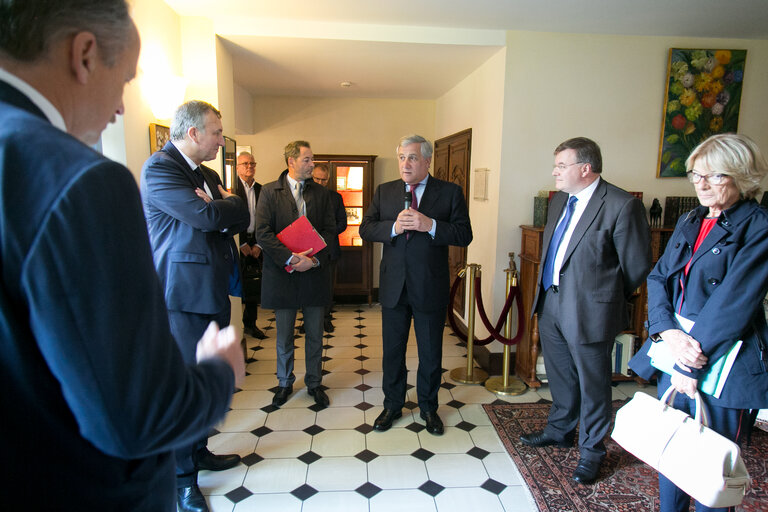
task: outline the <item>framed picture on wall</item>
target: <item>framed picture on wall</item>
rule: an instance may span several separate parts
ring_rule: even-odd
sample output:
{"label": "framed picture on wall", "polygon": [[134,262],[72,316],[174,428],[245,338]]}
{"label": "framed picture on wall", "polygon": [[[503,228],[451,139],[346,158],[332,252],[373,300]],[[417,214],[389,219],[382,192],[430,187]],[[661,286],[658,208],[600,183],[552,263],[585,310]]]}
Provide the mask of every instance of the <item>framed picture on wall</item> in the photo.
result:
{"label": "framed picture on wall", "polygon": [[165,126],[154,123],[149,123],[149,130],[150,155],[163,148],[166,143],[170,140],[170,127]]}
{"label": "framed picture on wall", "polygon": [[713,134],[737,131],[746,56],[746,50],[683,49],[669,49],[666,89],[657,172],[657,177],[685,177],[685,160],[694,148],[705,139]]}

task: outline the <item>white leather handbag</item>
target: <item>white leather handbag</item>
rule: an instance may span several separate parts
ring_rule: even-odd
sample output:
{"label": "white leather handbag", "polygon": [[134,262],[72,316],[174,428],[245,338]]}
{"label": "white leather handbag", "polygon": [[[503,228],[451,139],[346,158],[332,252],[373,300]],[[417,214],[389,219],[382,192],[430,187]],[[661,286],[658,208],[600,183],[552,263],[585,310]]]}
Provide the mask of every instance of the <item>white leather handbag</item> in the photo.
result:
{"label": "white leather handbag", "polygon": [[611,436],[622,447],[661,473],[695,500],[709,507],[726,507],[739,505],[750,486],[751,481],[737,444],[708,428],[705,408],[697,391],[695,396],[696,406],[695,418],[669,405],[677,392],[671,386],[659,400],[638,391],[631,400],[617,411],[614,429]]}

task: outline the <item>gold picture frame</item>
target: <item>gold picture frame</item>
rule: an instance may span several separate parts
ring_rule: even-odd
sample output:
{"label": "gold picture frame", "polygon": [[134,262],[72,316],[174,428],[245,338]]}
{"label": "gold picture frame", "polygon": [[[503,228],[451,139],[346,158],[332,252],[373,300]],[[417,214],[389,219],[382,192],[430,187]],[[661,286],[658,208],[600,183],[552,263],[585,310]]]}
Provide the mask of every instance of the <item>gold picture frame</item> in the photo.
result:
{"label": "gold picture frame", "polygon": [[150,154],[153,154],[164,147],[167,142],[170,141],[170,128],[166,126],[154,123],[149,123],[149,130]]}

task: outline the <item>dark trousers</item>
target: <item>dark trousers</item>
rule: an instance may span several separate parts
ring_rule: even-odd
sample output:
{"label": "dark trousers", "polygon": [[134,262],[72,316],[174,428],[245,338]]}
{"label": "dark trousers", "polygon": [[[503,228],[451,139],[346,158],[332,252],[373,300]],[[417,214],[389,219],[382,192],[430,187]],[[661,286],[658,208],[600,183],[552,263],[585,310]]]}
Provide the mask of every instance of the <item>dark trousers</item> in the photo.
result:
{"label": "dark trousers", "polygon": [[[230,324],[230,309],[228,305],[223,312],[213,315],[198,314],[179,311],[169,311],[169,318],[171,331],[182,354],[184,361],[187,365],[196,365],[196,350],[197,344],[211,321],[215,321],[222,328]],[[187,487],[197,482],[196,453],[207,445],[207,435],[191,444],[175,449],[177,485],[178,488]]]}
{"label": "dark trousers", "polygon": [[438,394],[442,372],[442,344],[447,305],[437,310],[425,311],[414,305],[409,303],[407,291],[405,286],[397,305],[392,308],[382,307],[383,358],[382,362],[383,374],[382,386],[385,397],[383,406],[387,409],[400,410],[404,405],[407,383],[406,352],[412,318],[416,337],[419,362],[417,373],[417,388],[418,404],[422,412],[435,412],[438,407]]}
{"label": "dark trousers", "polygon": [[328,321],[332,321],[332,316],[331,312],[334,305],[333,296],[334,298],[334,286],[338,260],[332,260],[329,262],[331,277],[330,281],[331,291],[331,302],[325,307],[325,311],[324,320]]}
{"label": "dark trousers", "polygon": [[[725,437],[735,442],[739,442],[741,437],[747,434],[745,430],[751,427],[748,411],[737,409],[727,409],[713,404],[710,396],[701,392],[700,394],[709,415],[709,427]],[[681,490],[659,472],[660,512],[688,512],[690,505],[691,497]],[[695,400],[689,398],[685,395],[678,393],[673,402],[673,407],[695,417]],[[669,387],[671,380],[669,375],[662,373],[657,382],[657,389],[659,399]],[[715,511],[733,511],[735,507],[719,508],[710,508],[696,502],[695,507],[696,512]]]}
{"label": "dark trousers", "polygon": [[[305,332],[305,362],[306,368],[304,380],[308,390],[321,385],[322,373],[323,325],[324,306],[306,306],[302,308]],[[276,325],[276,348],[277,352],[276,371],[278,382],[280,387],[292,386],[295,381],[294,368],[294,337],[297,309],[275,309]]]}
{"label": "dark trousers", "polygon": [[[574,321],[560,318],[558,294],[551,288],[541,297],[538,311],[540,336],[546,371],[553,400],[545,430],[553,439],[562,440],[580,424],[579,446],[581,457],[590,460],[601,460],[605,457],[606,451],[603,439],[609,433],[611,420],[611,377],[612,373],[610,357],[614,340],[602,340],[586,343],[581,340],[564,339],[561,329],[561,322]],[[600,321],[600,319],[582,319],[582,321]]]}
{"label": "dark trousers", "polygon": [[261,265],[259,259],[251,256],[243,256],[241,253],[241,277],[243,284],[243,291],[242,302],[244,307],[242,318],[244,327],[256,327],[256,323],[258,316],[258,307],[260,303],[261,289]]}

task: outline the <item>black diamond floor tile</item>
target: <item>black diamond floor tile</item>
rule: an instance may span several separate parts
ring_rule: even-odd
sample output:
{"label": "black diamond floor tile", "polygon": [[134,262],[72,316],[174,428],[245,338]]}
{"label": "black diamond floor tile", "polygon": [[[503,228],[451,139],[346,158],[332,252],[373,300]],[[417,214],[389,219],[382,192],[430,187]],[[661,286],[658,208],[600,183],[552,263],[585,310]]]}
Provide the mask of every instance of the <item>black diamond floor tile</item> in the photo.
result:
{"label": "black diamond floor tile", "polygon": [[310,451],[307,452],[298,457],[298,459],[308,465],[313,463],[322,458],[320,455],[314,452]]}
{"label": "black diamond floor tile", "polygon": [[492,403],[491,401],[491,405],[510,405],[509,403],[497,398]]}
{"label": "black diamond floor tile", "polygon": [[419,448],[410,455],[424,462],[426,461],[434,455],[435,454],[430,451],[422,448]]}
{"label": "black diamond floor tile", "polygon": [[418,404],[415,402],[411,401],[407,401],[404,403],[404,407],[407,409],[411,410],[411,411],[417,408],[418,408]]}
{"label": "black diamond floor tile", "polygon": [[372,498],[374,496],[379,493],[382,489],[375,485],[368,482],[354,490],[361,495],[368,499]]}
{"label": "black diamond floor tile", "polygon": [[366,463],[368,463],[378,457],[379,456],[375,453],[367,449],[362,451],[355,455],[356,458]]}
{"label": "black diamond floor tile", "polygon": [[252,453],[242,458],[241,461],[244,464],[249,467],[262,461],[264,458],[259,455],[255,453]]}
{"label": "black diamond floor tile", "polygon": [[312,487],[306,484],[305,484],[291,491],[291,494],[297,498],[303,501],[313,496],[319,492]]}
{"label": "black diamond floor tile", "polygon": [[322,356],[321,359],[322,362],[326,362],[332,360],[332,358],[327,356]]}
{"label": "black diamond floor tile", "polygon": [[369,373],[370,373],[370,371],[366,369],[362,368],[360,369],[355,371],[354,373],[356,373],[360,375],[365,375]]}
{"label": "black diamond floor tile", "polygon": [[315,424],[308,427],[303,430],[306,433],[313,436],[318,434],[324,431],[325,429]]}
{"label": "black diamond floor tile", "polygon": [[425,429],[426,427],[422,424],[415,422],[414,422],[409,425],[405,427],[407,429],[413,432],[418,433]]}
{"label": "black diamond floor tile", "polygon": [[363,402],[356,405],[354,406],[358,409],[364,411],[366,411],[373,407],[375,407],[371,404],[366,402]]}
{"label": "black diamond floor tile", "polygon": [[498,495],[506,489],[506,485],[503,484],[493,479],[489,479],[483,483],[480,487],[496,495]]}
{"label": "black diamond floor tile", "polygon": [[308,406],[308,410],[309,409],[315,412],[318,412],[327,408],[326,406],[315,403],[311,404],[313,405]]}
{"label": "black diamond floor tile", "polygon": [[360,333],[360,334],[353,335],[355,336],[353,337],[362,338],[360,339],[367,337],[367,335],[365,334]]}
{"label": "black diamond floor tile", "polygon": [[353,430],[355,430],[365,435],[373,431],[373,427],[371,425],[367,424],[362,424],[360,425]]}
{"label": "black diamond floor tile", "polygon": [[366,328],[365,327],[365,325],[359,324],[353,327],[360,329]]}
{"label": "black diamond floor tile", "polygon": [[329,344],[325,344],[324,346],[323,344],[323,349],[326,350],[333,348],[333,346]]}
{"label": "black diamond floor tile", "polygon": [[452,400],[445,405],[458,409],[462,407],[467,404],[457,400]]}
{"label": "black diamond floor tile", "polygon": [[456,427],[467,432],[468,432],[477,427],[473,424],[465,421],[462,421],[456,425]]}
{"label": "black diamond floor tile", "polygon": [[414,389],[415,386],[411,384],[407,384],[406,386],[406,390],[409,390]]}
{"label": "black diamond floor tile", "polygon": [[257,436],[262,437],[267,435],[274,431],[266,426],[262,426],[258,428],[251,431],[251,433]]}
{"label": "black diamond floor tile", "polygon": [[485,457],[489,455],[490,452],[487,451],[478,447],[474,447],[468,451],[467,454],[480,460],[484,459]]}
{"label": "black diamond floor tile", "polygon": [[261,346],[255,346],[254,348],[253,346],[251,350],[255,351],[262,350],[265,348]]}
{"label": "black diamond floor tile", "polygon": [[334,335],[332,334],[326,333],[326,334],[322,336],[327,339],[334,338]]}
{"label": "black diamond floor tile", "polygon": [[354,346],[353,348],[362,349],[367,348],[367,345],[361,343],[359,344]]}
{"label": "black diamond floor tile", "polygon": [[253,493],[244,487],[241,486],[225,494],[228,499],[234,503],[238,503],[251,496]]}
{"label": "black diamond floor tile", "polygon": [[437,496],[441,492],[446,488],[430,480],[429,480],[423,484],[419,487],[419,490],[433,497]]}
{"label": "black diamond floor tile", "polygon": [[448,382],[444,382],[439,386],[444,389],[450,390],[456,387],[456,385],[452,383]]}
{"label": "black diamond floor tile", "polygon": [[361,355],[354,358],[354,359],[363,362],[361,361],[365,361],[369,359],[367,356]]}
{"label": "black diamond floor tile", "polygon": [[271,404],[269,404],[259,409],[268,414],[275,411],[279,409],[279,407],[277,407]]}
{"label": "black diamond floor tile", "polygon": [[331,373],[329,370],[325,369],[324,368],[321,372],[321,373],[323,376],[327,375]]}
{"label": "black diamond floor tile", "polygon": [[372,389],[372,387],[366,384],[361,384],[357,386],[356,385],[354,389],[356,389],[363,392]]}

